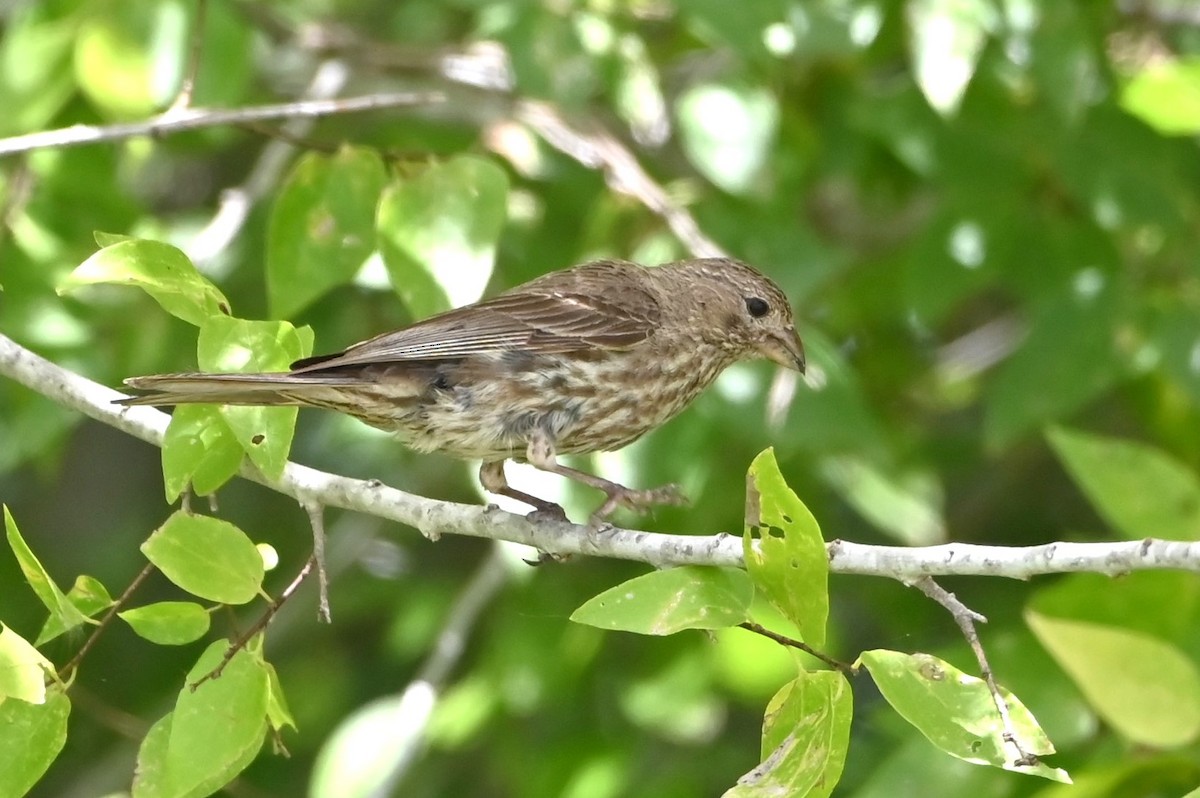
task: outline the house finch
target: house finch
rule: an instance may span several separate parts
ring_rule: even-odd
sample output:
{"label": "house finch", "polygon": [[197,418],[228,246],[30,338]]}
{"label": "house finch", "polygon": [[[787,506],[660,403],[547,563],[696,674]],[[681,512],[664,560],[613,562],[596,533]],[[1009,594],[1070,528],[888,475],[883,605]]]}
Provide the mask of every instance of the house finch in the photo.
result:
{"label": "house finch", "polygon": [[481,458],[480,482],[487,491],[562,515],[558,506],[508,486],[503,461],[514,458],[603,491],[608,497],[591,518],[597,525],[619,506],[634,508],[684,501],[676,485],[638,491],[558,463],[556,455],[620,449],[678,414],[730,364],[760,356],[803,372],[806,360],[788,300],[775,283],[746,264],[727,258],[707,258],[645,268],[630,262],[603,260],[544,275],[496,297],[450,311],[354,345],[340,353],[303,359],[283,373],[183,373],[131,378],[124,382],[145,394],[123,400],[126,405],[175,405],[185,403],[312,406],[338,410],[394,434],[416,451],[440,451],[464,459]]}

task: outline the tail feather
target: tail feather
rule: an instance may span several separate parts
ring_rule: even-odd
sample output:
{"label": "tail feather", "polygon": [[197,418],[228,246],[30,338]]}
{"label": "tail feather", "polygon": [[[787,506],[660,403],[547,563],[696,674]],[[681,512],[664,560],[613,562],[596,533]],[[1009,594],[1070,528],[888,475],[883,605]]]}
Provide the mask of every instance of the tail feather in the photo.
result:
{"label": "tail feather", "polygon": [[245,405],[307,405],[302,397],[314,389],[359,386],[363,380],[341,375],[316,375],[296,376],[286,373],[248,373],[244,374],[190,373],[177,373],[129,378],[124,381],[127,386],[144,393],[116,401],[122,405],[144,405],[159,406],[198,403]]}

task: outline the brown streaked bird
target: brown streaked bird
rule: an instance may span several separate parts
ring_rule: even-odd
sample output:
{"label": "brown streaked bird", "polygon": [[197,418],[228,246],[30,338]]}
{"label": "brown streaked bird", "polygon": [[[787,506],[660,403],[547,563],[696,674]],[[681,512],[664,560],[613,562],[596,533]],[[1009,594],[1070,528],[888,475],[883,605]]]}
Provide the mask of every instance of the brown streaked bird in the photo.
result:
{"label": "brown streaked bird", "polygon": [[678,414],[727,367],[737,361],[762,357],[803,373],[806,358],[787,298],[773,281],[746,264],[725,257],[685,260],[650,268],[623,261],[603,260],[544,275],[488,300],[449,311],[349,347],[341,353],[302,359],[280,373],[182,373],[130,378],[124,383],[146,393],[121,401],[133,405],[173,405],[191,403],[312,406],[338,410],[391,433],[417,452],[439,451],[463,459],[482,458],[479,479],[485,490],[561,515],[559,506],[508,486],[503,461],[514,458],[605,492],[607,499],[591,516],[598,525],[619,506],[640,509],[654,504],[683,502],[677,485],[638,491],[558,463],[557,456],[620,449]]}

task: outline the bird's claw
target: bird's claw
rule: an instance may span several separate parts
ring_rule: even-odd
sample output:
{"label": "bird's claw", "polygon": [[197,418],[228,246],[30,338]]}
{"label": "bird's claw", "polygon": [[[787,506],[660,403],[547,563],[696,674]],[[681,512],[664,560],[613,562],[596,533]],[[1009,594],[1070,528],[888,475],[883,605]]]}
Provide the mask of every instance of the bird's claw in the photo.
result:
{"label": "bird's claw", "polygon": [[635,511],[642,511],[658,505],[685,505],[690,502],[679,485],[672,483],[651,489],[632,489],[619,486],[609,491],[607,500],[592,516],[589,527],[598,527],[619,506]]}
{"label": "bird's claw", "polygon": [[523,562],[532,567],[538,567],[550,562],[557,563],[565,562],[571,558],[571,554],[563,553],[557,554],[539,550],[536,559],[523,559]]}

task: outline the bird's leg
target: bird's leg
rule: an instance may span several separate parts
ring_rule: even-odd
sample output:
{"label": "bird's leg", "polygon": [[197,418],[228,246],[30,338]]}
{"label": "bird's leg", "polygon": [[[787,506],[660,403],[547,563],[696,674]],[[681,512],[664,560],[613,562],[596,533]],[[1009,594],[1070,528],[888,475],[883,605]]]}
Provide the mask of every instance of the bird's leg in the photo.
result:
{"label": "bird's leg", "polygon": [[544,514],[556,520],[567,520],[564,510],[558,505],[552,502],[541,499],[513,488],[508,484],[504,471],[504,460],[486,461],[481,465],[479,472],[479,480],[482,486],[487,492],[508,497],[529,505],[536,508],[535,512]]}
{"label": "bird's leg", "polygon": [[638,510],[661,504],[683,505],[688,502],[678,485],[670,484],[652,489],[631,489],[611,481],[558,463],[553,440],[544,430],[536,430],[531,436],[527,447],[526,460],[536,468],[571,479],[604,492],[608,498],[591,516],[589,525],[598,528],[604,525],[608,516],[620,506]]}

